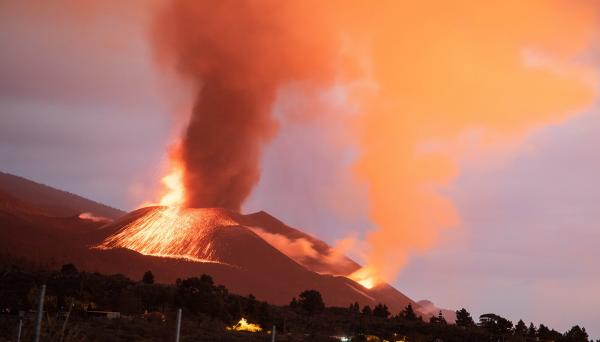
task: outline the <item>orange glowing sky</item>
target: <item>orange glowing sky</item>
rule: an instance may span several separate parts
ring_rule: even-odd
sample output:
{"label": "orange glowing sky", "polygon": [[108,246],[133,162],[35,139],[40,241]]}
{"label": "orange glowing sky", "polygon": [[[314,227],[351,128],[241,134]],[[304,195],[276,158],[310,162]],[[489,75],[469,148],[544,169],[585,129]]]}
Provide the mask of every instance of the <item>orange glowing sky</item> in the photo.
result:
{"label": "orange glowing sky", "polygon": [[[596,95],[589,67],[577,60],[589,47],[598,27],[592,4],[561,1],[508,1],[485,3],[462,1],[447,3],[382,2],[374,5],[352,2],[319,4],[264,2],[246,7],[233,2],[188,4],[176,1],[167,5],[155,28],[161,60],[170,59],[181,76],[200,84],[191,121],[198,128],[211,127],[211,132],[195,133],[196,128],[188,128],[183,145],[187,153],[183,159],[184,173],[188,193],[194,193],[192,203],[216,197],[237,206],[256,182],[257,154],[273,129],[265,103],[274,102],[275,89],[294,80],[303,92],[339,84],[345,89],[348,102],[358,105],[357,115],[348,128],[358,149],[358,159],[353,168],[358,178],[366,184],[369,217],[376,228],[367,236],[366,269],[361,272],[363,278],[373,276],[392,282],[411,253],[433,248],[440,229],[456,226],[461,221],[452,203],[442,193],[460,172],[458,162],[467,150],[484,150],[515,144],[530,132],[547,124],[560,122],[591,104]],[[243,118],[212,116],[209,102],[203,99],[203,91],[227,102],[245,101],[242,106],[230,110],[248,111]],[[205,152],[193,139],[211,134],[230,134],[233,125],[239,132],[214,150]],[[211,177],[213,160],[218,158],[223,177]],[[213,124],[222,121],[223,133],[215,132]],[[470,141],[460,144],[466,134],[476,134]],[[207,25],[193,26],[200,17]],[[247,58],[242,51],[253,52],[253,58]],[[244,145],[249,151],[239,154]],[[228,190],[220,195],[220,188]]]}
{"label": "orange glowing sky", "polygon": [[[596,95],[594,86],[588,82],[586,66],[577,63],[576,58],[588,48],[597,29],[593,8],[571,2],[549,1],[517,1],[485,2],[460,1],[449,3],[424,3],[408,5],[402,3],[369,10],[365,25],[371,29],[367,44],[368,79],[375,85],[371,95],[357,94],[363,101],[364,109],[358,121],[361,156],[356,171],[368,183],[370,216],[378,228],[368,236],[371,251],[367,259],[378,275],[392,280],[410,252],[433,248],[440,229],[455,226],[460,220],[453,205],[442,193],[460,171],[458,162],[465,149],[485,149],[489,146],[511,144],[536,128],[563,121],[571,114],[591,105]],[[528,63],[525,56],[531,50],[547,57],[547,63]],[[461,138],[474,131],[477,136],[466,144],[458,144]],[[358,31],[364,33],[363,27],[359,26]],[[402,11],[402,20],[396,19]]]}

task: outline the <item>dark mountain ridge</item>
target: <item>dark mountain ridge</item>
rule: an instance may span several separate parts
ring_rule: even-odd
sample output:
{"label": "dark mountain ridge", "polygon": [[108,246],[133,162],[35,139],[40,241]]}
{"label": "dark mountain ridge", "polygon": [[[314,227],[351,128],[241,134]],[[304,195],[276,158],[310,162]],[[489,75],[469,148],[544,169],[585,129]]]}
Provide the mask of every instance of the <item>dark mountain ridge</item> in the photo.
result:
{"label": "dark mountain ridge", "polygon": [[100,217],[115,219],[125,214],[125,212],[65,191],[59,190],[46,185],[29,180],[25,178],[2,172],[0,172],[0,192],[4,193],[4,196],[11,196],[37,210],[50,216],[75,216],[87,212],[93,213]]}

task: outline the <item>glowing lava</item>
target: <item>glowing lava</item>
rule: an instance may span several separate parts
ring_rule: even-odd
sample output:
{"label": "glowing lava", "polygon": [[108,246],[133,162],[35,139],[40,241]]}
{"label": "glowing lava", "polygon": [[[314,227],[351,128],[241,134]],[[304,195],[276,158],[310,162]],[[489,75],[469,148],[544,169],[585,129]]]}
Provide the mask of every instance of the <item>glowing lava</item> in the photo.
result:
{"label": "glowing lava", "polygon": [[362,286],[368,289],[371,289],[380,283],[373,270],[367,267],[364,267],[347,276],[351,279],[358,283]]}
{"label": "glowing lava", "polygon": [[[94,248],[105,250],[117,248],[123,248],[135,251],[144,255],[180,259],[198,262],[225,263],[217,257],[211,240],[216,229],[237,226],[241,225],[231,211],[221,208],[186,208],[186,191],[184,183],[185,167],[180,157],[180,147],[175,145],[170,154],[170,172],[162,178],[163,192],[158,205],[146,203],[144,207],[130,214],[129,219],[117,232],[108,237]],[[367,289],[372,289],[381,282],[372,268],[364,267],[347,276]],[[233,330],[254,329],[252,324],[248,324],[243,317]],[[277,248],[285,254],[290,244],[295,243],[286,239],[284,248]],[[255,233],[265,239],[264,235],[254,229]],[[272,245],[277,246],[273,241],[265,240]]]}
{"label": "glowing lava", "polygon": [[160,206],[177,207],[181,207],[185,201],[185,188],[183,183],[184,171],[184,166],[180,156],[180,149],[178,145],[171,151],[170,158],[170,165],[171,169],[169,173],[161,179],[164,188],[164,192],[159,202]]}
{"label": "glowing lava", "polygon": [[232,326],[231,327],[227,327],[227,330],[241,331],[258,332],[262,331],[262,329],[259,324],[248,323],[246,319],[245,318],[241,318],[239,322]]}
{"label": "glowing lava", "polygon": [[162,178],[163,194],[159,200],[160,206],[149,206],[142,208],[131,214],[132,220],[125,224],[114,234],[108,237],[100,244],[94,248],[101,249],[126,248],[145,255],[183,259],[192,261],[222,263],[216,256],[212,247],[211,236],[215,229],[240,225],[232,217],[230,212],[225,209],[215,208],[185,208],[186,193],[183,181],[185,168],[179,154],[180,148],[177,146],[171,150],[170,159],[170,172]]}
{"label": "glowing lava", "polygon": [[236,226],[240,224],[230,217],[225,209],[213,208],[154,207],[141,209],[147,211],[121,228],[117,233],[110,236],[95,248],[101,249],[126,248],[146,255],[184,259],[201,262],[220,262],[211,247],[210,235],[213,230],[231,226]]}
{"label": "glowing lava", "polygon": [[171,171],[172,172],[161,179],[161,180],[167,191],[162,197],[159,203],[163,206],[168,206],[170,207],[177,206],[177,207],[182,205],[185,199],[185,191],[183,185],[183,171],[182,166],[178,165]]}
{"label": "glowing lava", "polygon": [[162,189],[158,201],[144,201],[137,209],[141,208],[155,206],[162,206],[178,208],[184,206],[186,199],[186,193],[184,184],[185,166],[181,158],[180,144],[176,144],[175,146],[171,147],[169,155],[169,169],[165,176],[161,178]]}

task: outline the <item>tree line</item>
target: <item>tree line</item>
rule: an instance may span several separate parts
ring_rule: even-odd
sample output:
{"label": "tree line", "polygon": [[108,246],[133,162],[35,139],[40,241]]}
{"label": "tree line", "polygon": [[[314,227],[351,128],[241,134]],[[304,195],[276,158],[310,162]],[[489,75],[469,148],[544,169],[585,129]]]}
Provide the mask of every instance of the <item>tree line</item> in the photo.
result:
{"label": "tree line", "polygon": [[[320,292],[309,289],[292,298],[289,305],[277,306],[257,299],[251,295],[244,296],[230,293],[224,286],[215,284],[209,275],[180,279],[173,284],[155,284],[152,271],[145,272],[138,281],[129,279],[122,275],[107,275],[79,271],[74,264],[65,264],[58,270],[52,270],[20,260],[10,259],[0,263],[0,340],[13,340],[18,320],[24,321],[25,336],[30,333],[31,323],[27,313],[36,309],[41,284],[46,284],[44,337],[46,341],[58,341],[171,340],[175,311],[182,307],[184,320],[182,326],[183,340],[241,340],[264,340],[266,332],[274,327],[283,341],[327,341],[344,335],[354,341],[372,341],[376,339],[416,341],[524,341],[587,342],[591,341],[584,327],[575,326],[566,332],[561,333],[542,324],[536,325],[519,320],[516,324],[505,318],[492,313],[481,315],[477,324],[465,308],[456,311],[456,322],[450,325],[441,313],[426,319],[420,316],[410,304],[399,312],[393,314],[383,302],[372,307],[353,303],[345,307],[326,307]],[[234,324],[242,317],[264,328],[264,335],[231,331],[225,328]],[[115,311],[121,314],[120,319],[108,320],[89,315],[95,311]],[[70,321],[65,325],[66,312]]]}

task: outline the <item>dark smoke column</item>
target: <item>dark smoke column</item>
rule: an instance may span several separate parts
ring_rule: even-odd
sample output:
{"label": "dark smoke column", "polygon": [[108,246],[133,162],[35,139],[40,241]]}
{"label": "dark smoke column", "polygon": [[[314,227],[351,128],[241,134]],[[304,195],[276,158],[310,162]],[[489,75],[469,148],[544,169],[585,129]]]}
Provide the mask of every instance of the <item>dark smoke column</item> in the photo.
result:
{"label": "dark smoke column", "polygon": [[275,96],[275,87],[245,87],[239,88],[216,77],[207,78],[197,98],[183,142],[182,153],[186,168],[185,183],[188,194],[186,205],[196,207],[224,207],[238,211],[243,201],[250,193],[260,176],[259,167],[261,147],[275,129],[270,114],[270,108]]}
{"label": "dark smoke column", "polygon": [[158,60],[172,67],[195,87],[196,96],[189,124],[182,139],[181,153],[185,169],[186,205],[190,207],[224,207],[238,211],[260,177],[260,162],[262,146],[275,134],[276,125],[271,116],[271,111],[279,86],[290,81],[302,81],[313,86],[331,79],[331,69],[334,44],[327,43],[326,37],[332,37],[318,24],[319,18],[312,6],[304,2],[280,1],[247,1],[239,0],[199,1],[173,0],[159,12],[153,31]]}

